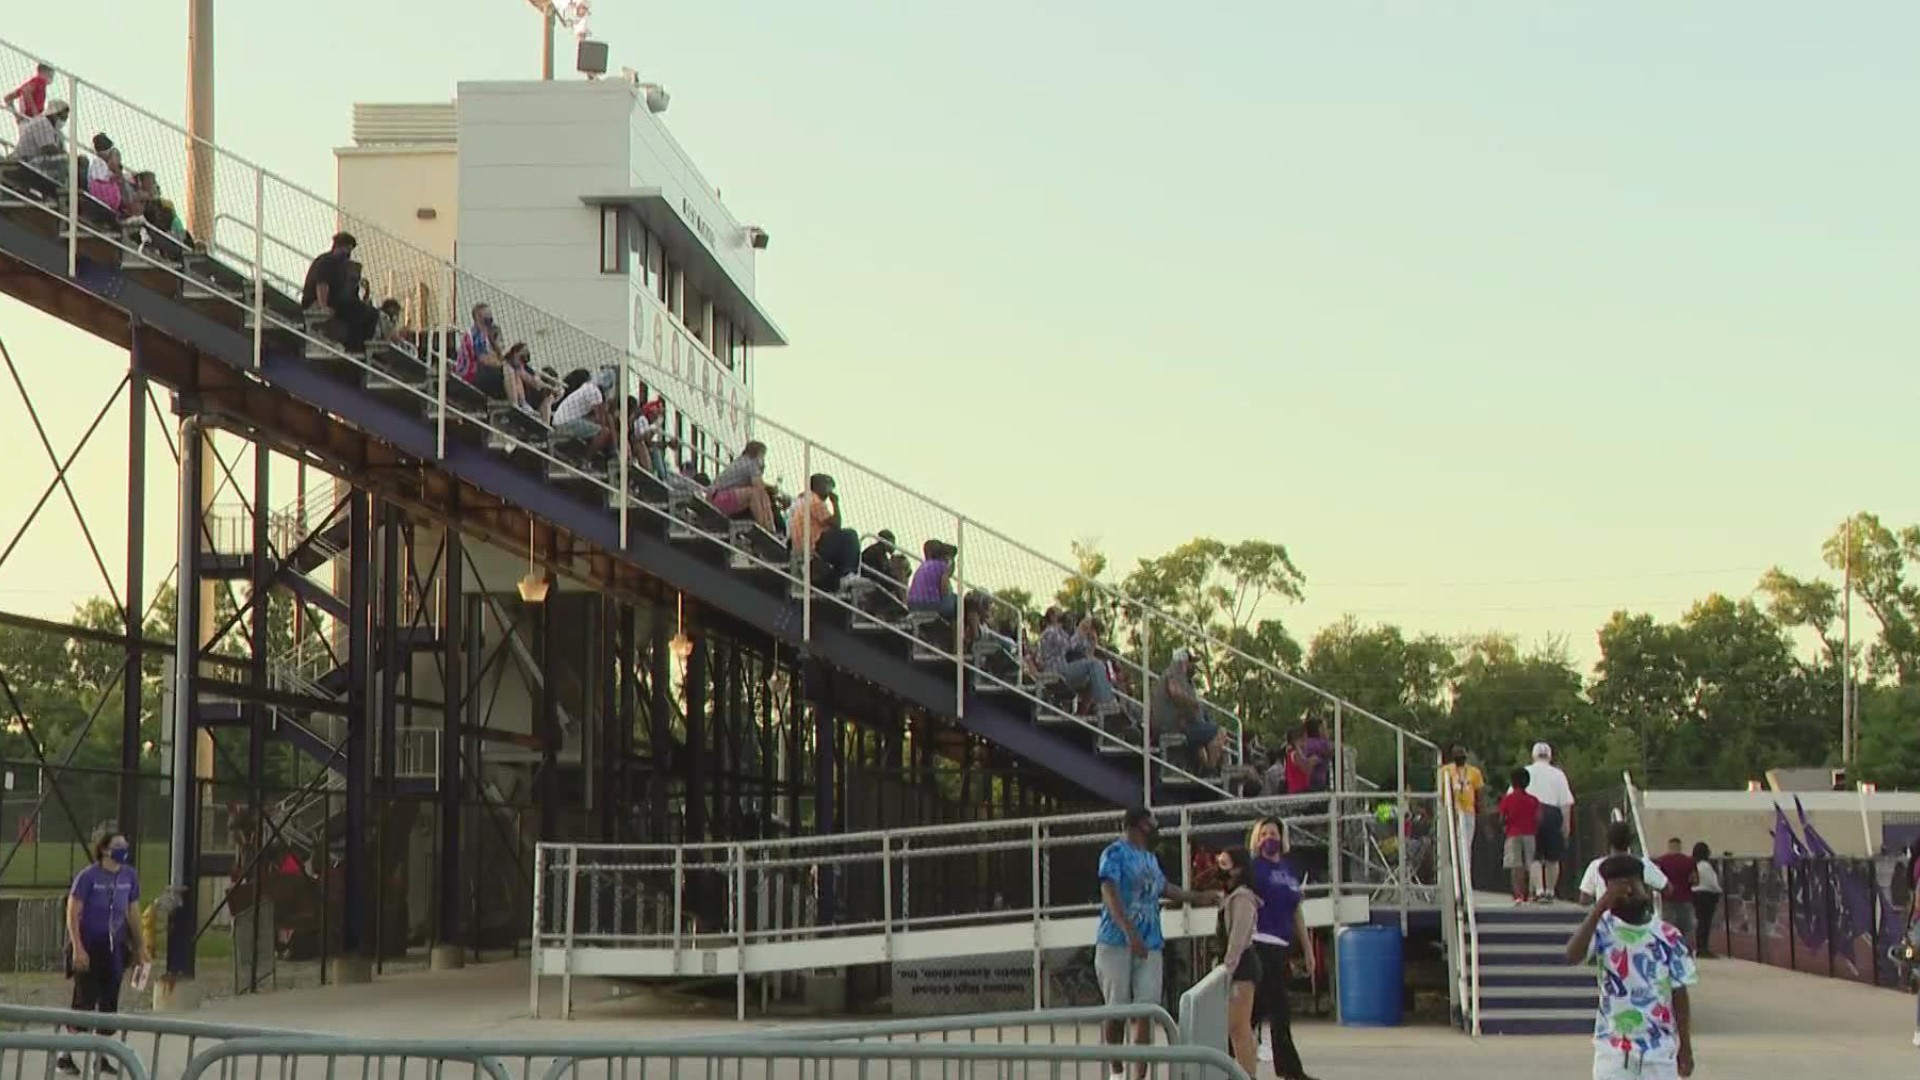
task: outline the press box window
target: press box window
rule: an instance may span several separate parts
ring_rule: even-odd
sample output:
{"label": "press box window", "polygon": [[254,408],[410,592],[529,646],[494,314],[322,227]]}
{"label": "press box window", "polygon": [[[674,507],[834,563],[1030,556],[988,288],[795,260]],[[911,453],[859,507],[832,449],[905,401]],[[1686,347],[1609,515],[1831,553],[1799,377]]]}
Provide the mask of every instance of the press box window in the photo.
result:
{"label": "press box window", "polygon": [[626,235],[625,216],[621,208],[616,206],[602,206],[600,234],[600,272],[604,274],[626,274],[630,268],[629,254],[630,250]]}

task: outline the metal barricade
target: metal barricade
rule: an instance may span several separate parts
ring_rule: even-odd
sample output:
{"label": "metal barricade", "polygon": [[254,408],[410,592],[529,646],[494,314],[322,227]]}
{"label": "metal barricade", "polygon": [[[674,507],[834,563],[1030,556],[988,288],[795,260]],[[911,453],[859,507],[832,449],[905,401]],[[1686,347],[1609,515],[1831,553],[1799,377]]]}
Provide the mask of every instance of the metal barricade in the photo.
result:
{"label": "metal barricade", "polygon": [[[818,1042],[866,1042],[1013,1045],[1096,1045],[1100,1043],[1104,1025],[1146,1022],[1163,1036],[1166,1046],[1186,1043],[1182,1030],[1166,1010],[1156,1005],[1126,1005],[1019,1011],[841,1024],[780,1027],[760,1033],[769,1039]],[[697,1037],[694,1041],[720,1041],[738,1039],[736,1034]]]}
{"label": "metal barricade", "polygon": [[96,1034],[0,1032],[0,1080],[50,1080],[60,1073],[57,1067],[64,1057],[87,1077],[117,1074],[119,1080],[150,1080],[149,1074],[139,1059],[124,1044]]}
{"label": "metal barricade", "polygon": [[483,1080],[646,1080],[650,1075],[687,1080],[933,1080],[1104,1080],[1112,1064],[1157,1080],[1249,1080],[1229,1056],[1209,1047],[986,1044],[844,1043],[758,1037],[645,1041],[571,1040],[521,1041],[461,1040],[377,1040],[278,1037],[227,1041],[196,1055],[179,1080],[296,1080],[303,1068],[312,1076],[341,1080],[357,1076],[366,1080],[445,1080],[447,1071]]}
{"label": "metal barricade", "polygon": [[[39,1037],[71,1029],[98,1031],[110,1028],[116,1034],[98,1037],[122,1046],[141,1063],[144,1077],[170,1077],[178,1074],[195,1054],[210,1044],[234,1039],[276,1036],[305,1036],[309,1033],[292,1030],[205,1022],[171,1016],[119,1013],[112,1014],[0,1004],[0,1044],[11,1045],[11,1040],[23,1037]],[[0,1074],[0,1080],[11,1080],[10,1075]]]}
{"label": "metal barricade", "polygon": [[1230,973],[1223,967],[1217,966],[1181,996],[1178,1003],[1179,1017],[1179,1041],[1184,1045],[1212,1049],[1224,1054],[1229,1052],[1228,1018],[1229,996],[1231,988]]}

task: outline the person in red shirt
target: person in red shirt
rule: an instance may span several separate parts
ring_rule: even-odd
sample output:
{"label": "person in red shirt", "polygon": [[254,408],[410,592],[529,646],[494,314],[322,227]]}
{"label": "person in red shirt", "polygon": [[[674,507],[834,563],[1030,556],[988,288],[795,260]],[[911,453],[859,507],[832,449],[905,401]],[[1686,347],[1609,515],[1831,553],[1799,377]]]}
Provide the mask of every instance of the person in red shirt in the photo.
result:
{"label": "person in red shirt", "polygon": [[36,72],[15,89],[4,96],[0,103],[23,121],[39,116],[45,109],[48,88],[54,73],[52,66],[42,63],[37,66]]}
{"label": "person in red shirt", "polygon": [[1652,860],[1667,877],[1668,884],[1661,894],[1663,902],[1661,915],[1683,934],[1690,949],[1697,952],[1696,923],[1693,905],[1693,889],[1699,878],[1696,860],[1685,849],[1680,838],[1670,838],[1667,852]]}
{"label": "person in red shirt", "polygon": [[1503,865],[1511,874],[1514,899],[1517,905],[1529,902],[1529,886],[1530,870],[1536,856],[1536,836],[1539,822],[1541,803],[1527,791],[1531,778],[1525,768],[1510,773],[1510,790],[1499,800],[1498,811],[1504,824],[1505,842]]}

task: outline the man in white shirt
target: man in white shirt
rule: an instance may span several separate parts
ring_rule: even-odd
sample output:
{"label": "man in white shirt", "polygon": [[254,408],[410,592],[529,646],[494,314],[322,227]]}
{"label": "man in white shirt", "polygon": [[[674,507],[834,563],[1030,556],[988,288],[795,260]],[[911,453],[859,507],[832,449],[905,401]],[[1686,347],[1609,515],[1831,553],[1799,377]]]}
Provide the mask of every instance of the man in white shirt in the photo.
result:
{"label": "man in white shirt", "polygon": [[552,419],[555,440],[579,440],[587,443],[590,455],[603,453],[611,446],[613,438],[612,426],[607,422],[605,395],[612,385],[613,373],[611,369],[602,369],[563,399],[555,408]]}
{"label": "man in white shirt", "polygon": [[1566,823],[1571,820],[1575,800],[1565,773],[1552,763],[1552,750],[1549,744],[1540,741],[1533,746],[1532,761],[1526,768],[1530,778],[1528,792],[1542,804],[1536,839],[1536,858],[1541,874],[1535,881],[1537,900],[1551,900],[1556,893],[1565,854]]}
{"label": "man in white shirt", "polygon": [[[1602,864],[1614,855],[1631,855],[1632,833],[1630,827],[1623,820],[1609,824],[1607,832],[1608,853],[1592,860],[1586,868],[1579,885],[1580,903],[1590,907],[1606,890],[1600,871]],[[1669,879],[1659,866],[1650,859],[1642,856],[1644,879],[1648,887],[1656,897],[1666,889]]]}

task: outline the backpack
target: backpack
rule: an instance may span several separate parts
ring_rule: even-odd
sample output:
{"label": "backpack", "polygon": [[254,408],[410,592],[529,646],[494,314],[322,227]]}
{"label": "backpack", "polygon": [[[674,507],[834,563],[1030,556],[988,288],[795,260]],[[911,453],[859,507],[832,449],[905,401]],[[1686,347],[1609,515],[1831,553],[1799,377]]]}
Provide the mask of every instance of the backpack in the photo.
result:
{"label": "backpack", "polygon": [[453,374],[465,382],[472,382],[477,372],[479,363],[471,335],[463,332],[459,336],[454,362]]}

